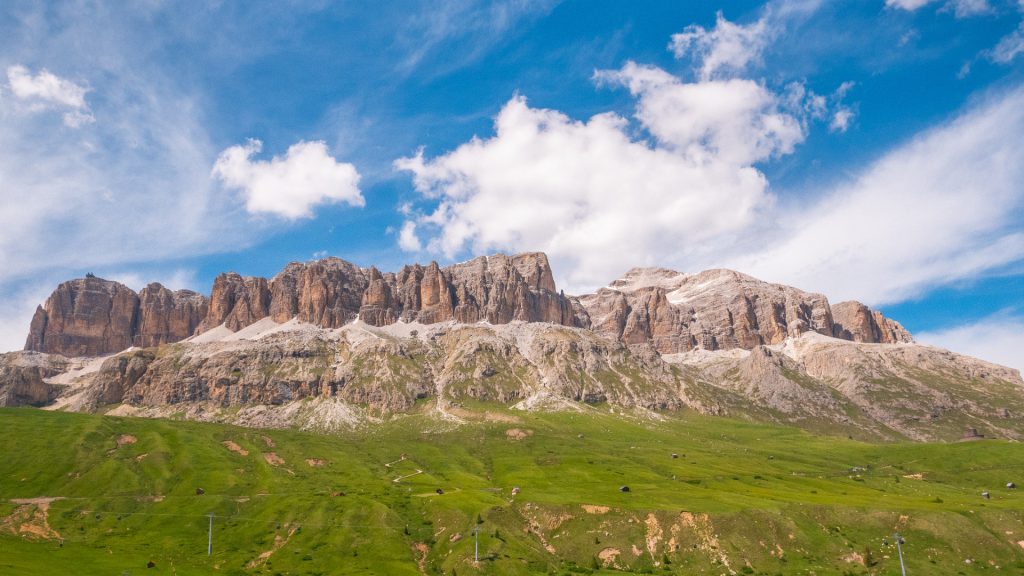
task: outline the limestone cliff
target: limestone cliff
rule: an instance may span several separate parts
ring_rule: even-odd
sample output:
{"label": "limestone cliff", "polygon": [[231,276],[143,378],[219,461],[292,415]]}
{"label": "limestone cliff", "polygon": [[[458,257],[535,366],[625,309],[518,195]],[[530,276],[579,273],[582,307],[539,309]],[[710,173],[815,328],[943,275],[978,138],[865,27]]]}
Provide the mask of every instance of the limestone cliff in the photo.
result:
{"label": "limestone cliff", "polygon": [[191,335],[207,313],[207,298],[189,290],[173,292],[156,283],[150,284],[139,294],[119,283],[91,276],[63,283],[54,291],[43,306],[38,307],[32,320],[25,350],[58,354],[68,357],[101,355],[124,350],[132,346],[151,346],[178,341]]}
{"label": "limestone cliff", "polygon": [[854,301],[847,301],[832,306],[832,312],[834,324],[833,333],[835,337],[857,342],[872,343],[888,343],[913,342],[913,338],[907,330],[897,322],[884,316],[881,312],[872,310],[862,303]]}
{"label": "limestone cliff", "polygon": [[833,335],[833,319],[827,299],[821,294],[807,293],[792,287],[768,283],[731,270],[711,270],[691,275],[664,269],[637,268],[596,293],[579,298],[590,317],[594,331],[630,344],[651,343],[660,353],[669,354],[683,352],[697,348],[712,350],[737,348],[748,349],[767,344],[775,344],[809,331]]}

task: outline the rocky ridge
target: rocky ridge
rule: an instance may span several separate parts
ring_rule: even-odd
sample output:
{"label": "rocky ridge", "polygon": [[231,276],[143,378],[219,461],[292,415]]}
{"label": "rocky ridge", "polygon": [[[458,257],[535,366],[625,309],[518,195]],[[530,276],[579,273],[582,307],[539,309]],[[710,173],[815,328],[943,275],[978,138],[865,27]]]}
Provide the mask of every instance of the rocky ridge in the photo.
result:
{"label": "rocky ridge", "polygon": [[[329,427],[431,407],[447,419],[462,402],[491,402],[528,409],[623,409],[649,411],[685,409],[796,424],[811,429],[877,438],[954,439],[969,425],[1001,437],[1024,438],[1024,382],[1016,371],[919,344],[897,323],[855,301],[831,306],[825,297],[723,269],[690,274],[652,268],[636,269],[593,294],[575,298],[558,292],[544,254],[484,257],[442,268],[436,264],[404,266],[397,274],[362,268],[336,258],[289,265],[272,279],[226,274],[217,277],[210,297],[151,284],[138,294],[119,284],[91,277],[62,284],[35,315],[26,347],[31,350],[0,356],[0,405],[34,404],[66,409],[160,416],[181,413],[200,419],[224,419],[245,425]],[[95,360],[69,359],[64,356],[101,356]]]}

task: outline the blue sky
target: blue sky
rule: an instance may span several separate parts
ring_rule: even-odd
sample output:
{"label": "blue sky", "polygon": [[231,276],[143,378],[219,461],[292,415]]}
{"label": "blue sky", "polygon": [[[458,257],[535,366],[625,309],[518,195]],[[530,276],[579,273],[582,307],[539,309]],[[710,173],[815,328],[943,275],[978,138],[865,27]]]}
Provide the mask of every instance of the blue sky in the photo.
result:
{"label": "blue sky", "polygon": [[1024,0],[929,0],[721,2],[496,1],[406,2],[179,3],[5,2],[0,17],[0,349],[21,348],[31,313],[59,281],[92,272],[139,288],[150,280],[206,292],[220,271],[271,276],[288,262],[330,255],[391,270],[411,261],[458,261],[480,253],[544,250],[550,254],[560,286],[578,294],[605,284],[636,264],[689,271],[725,266],[843,299],[863,300],[903,322],[921,340],[1024,368],[1024,78]]}

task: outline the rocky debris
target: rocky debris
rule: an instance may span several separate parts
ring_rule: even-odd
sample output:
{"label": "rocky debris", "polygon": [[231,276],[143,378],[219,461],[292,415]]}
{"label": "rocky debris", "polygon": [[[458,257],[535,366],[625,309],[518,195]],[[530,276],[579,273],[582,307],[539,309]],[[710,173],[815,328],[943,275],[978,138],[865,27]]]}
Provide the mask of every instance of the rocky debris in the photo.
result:
{"label": "rocky debris", "polygon": [[838,338],[857,342],[874,343],[906,343],[913,342],[912,335],[897,322],[884,316],[880,312],[872,310],[860,302],[852,301],[846,301],[832,306],[833,326],[833,335]]}
{"label": "rocky debris", "polygon": [[68,369],[68,363],[62,358],[40,353],[23,351],[0,354],[0,407],[14,407],[28,405],[42,406],[51,402],[62,392],[63,386],[47,383],[45,379],[56,376]]}
{"label": "rocky debris", "polygon": [[191,335],[207,313],[207,298],[189,290],[171,291],[156,283],[150,284],[139,294],[119,283],[90,276],[62,283],[36,311],[31,323],[25,349],[72,357],[95,356],[124,350],[132,346],[153,346],[183,339]]}

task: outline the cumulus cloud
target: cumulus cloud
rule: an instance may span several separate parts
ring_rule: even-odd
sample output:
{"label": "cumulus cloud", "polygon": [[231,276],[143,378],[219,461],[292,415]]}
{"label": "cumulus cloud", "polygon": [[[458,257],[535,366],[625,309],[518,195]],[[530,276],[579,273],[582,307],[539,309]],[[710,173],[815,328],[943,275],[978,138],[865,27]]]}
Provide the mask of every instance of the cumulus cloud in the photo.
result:
{"label": "cumulus cloud", "polygon": [[797,81],[776,92],[764,82],[734,76],[752,65],[785,22],[805,17],[820,4],[816,1],[771,2],[756,23],[740,26],[719,15],[713,30],[690,26],[669,45],[678,57],[692,56],[698,74],[689,82],[660,68],[628,62],[620,69],[595,72],[596,84],[627,89],[635,100],[634,122],[615,113],[600,113],[582,122],[555,110],[530,107],[525,97],[516,94],[498,113],[491,138],[475,138],[440,156],[429,158],[422,151],[394,162],[397,169],[410,172],[425,207],[401,211],[407,219],[398,240],[404,250],[428,250],[452,258],[463,252],[542,250],[548,253],[568,290],[582,290],[601,285],[637,263],[687,266],[736,243],[770,214],[775,199],[758,164],[789,154],[806,138],[810,123],[838,113],[845,129],[854,112],[839,113],[843,97],[853,84],[843,84],[832,96],[819,96]]}
{"label": "cumulus cloud", "polygon": [[64,123],[69,127],[76,128],[95,120],[85,100],[88,89],[69,80],[62,78],[44,69],[33,75],[25,66],[15,65],[7,68],[8,84],[13,95],[17,98],[29,104],[30,110],[40,110],[53,108],[67,110],[63,116]]}
{"label": "cumulus cloud", "polygon": [[1024,317],[1007,314],[998,314],[973,323],[915,334],[915,338],[920,342],[938,346],[1016,369],[1024,373],[1024,357],[1021,353],[1024,348]]}
{"label": "cumulus cloud", "polygon": [[[692,146],[687,146],[681,133],[669,129],[663,135],[673,147],[655,146],[630,138],[626,119],[613,114],[600,114],[585,122],[575,121],[556,111],[529,107],[524,97],[516,96],[506,104],[495,120],[495,136],[487,140],[475,139],[442,156],[428,160],[421,154],[395,162],[398,168],[412,172],[416,189],[427,197],[440,200],[435,210],[417,221],[435,232],[426,248],[452,257],[467,246],[474,251],[541,249],[549,253],[572,287],[602,284],[633,264],[667,259],[688,250],[699,242],[744,228],[768,200],[765,177],[753,167],[724,160],[699,142],[708,135],[703,130],[692,133]],[[763,123],[759,118],[751,132],[760,133]],[[751,157],[750,151],[728,157]]]}
{"label": "cumulus cloud", "polygon": [[795,145],[803,140],[805,135],[799,119],[781,110],[779,98],[764,86],[752,80],[740,79],[716,80],[687,83],[656,67],[639,65],[629,62],[619,71],[598,72],[597,80],[624,85],[637,100],[636,118],[663,146],[695,160],[716,159],[734,165],[745,165],[792,152]]}
{"label": "cumulus cloud", "polygon": [[968,277],[1024,258],[1024,235],[1014,217],[1024,208],[1024,191],[1019,184],[1024,178],[1024,88],[993,97],[946,124],[925,133],[879,159],[850,182],[831,191],[824,200],[806,210],[790,206],[780,216],[781,226],[767,249],[753,255],[733,259],[729,265],[762,277],[822,292],[835,299],[857,298],[875,304],[897,301],[916,294],[928,287]]}
{"label": "cumulus cloud", "polygon": [[313,206],[334,203],[344,203],[354,206],[363,206],[365,201],[358,187],[360,176],[352,164],[339,162],[330,156],[325,143],[321,141],[309,142],[301,141],[291,146],[283,157],[277,155],[268,161],[253,160],[252,156],[262,151],[262,143],[258,140],[249,140],[246,144],[229,147],[220,154],[211,173],[228,187],[241,190],[245,196],[247,210],[251,213],[269,213],[291,220],[313,217]]}

